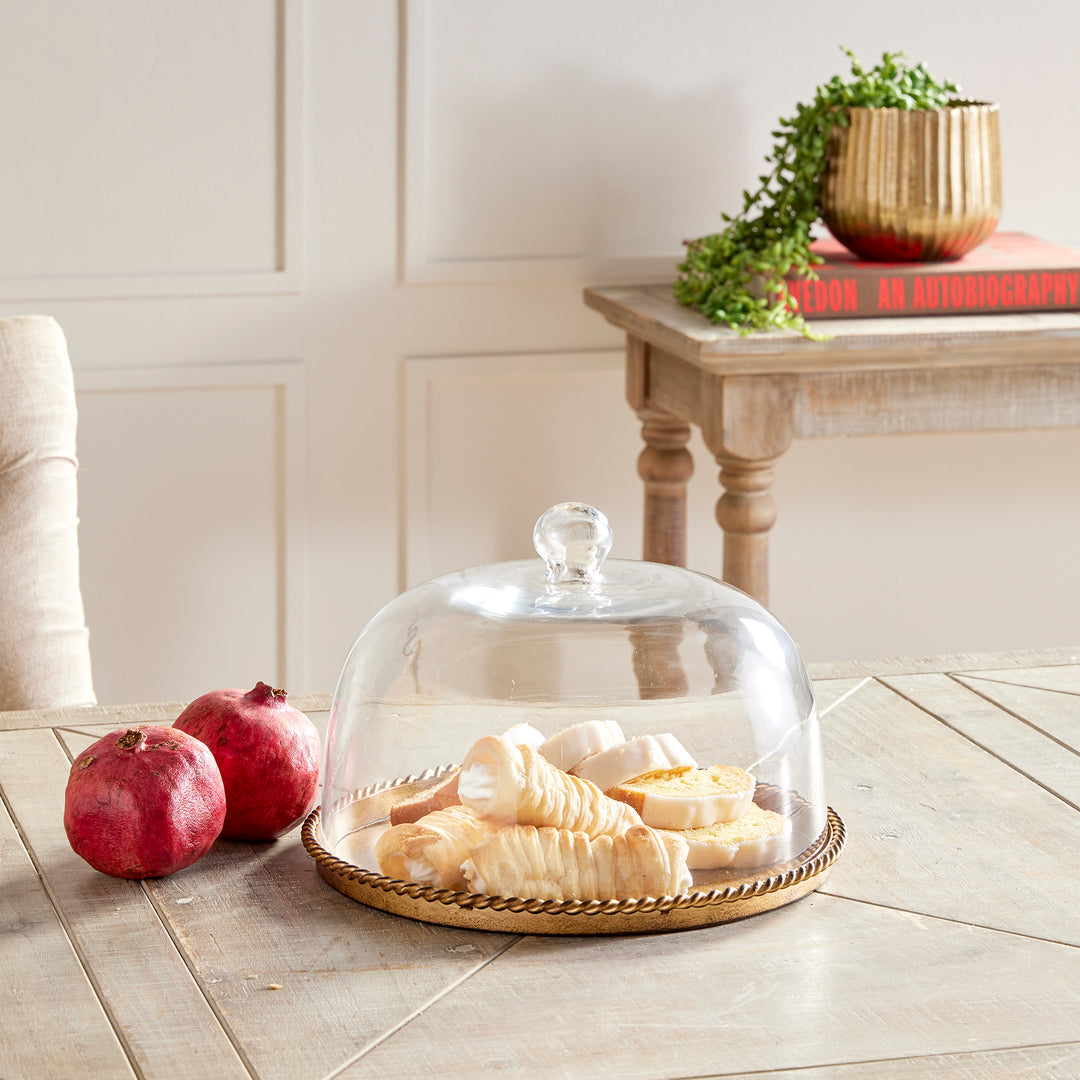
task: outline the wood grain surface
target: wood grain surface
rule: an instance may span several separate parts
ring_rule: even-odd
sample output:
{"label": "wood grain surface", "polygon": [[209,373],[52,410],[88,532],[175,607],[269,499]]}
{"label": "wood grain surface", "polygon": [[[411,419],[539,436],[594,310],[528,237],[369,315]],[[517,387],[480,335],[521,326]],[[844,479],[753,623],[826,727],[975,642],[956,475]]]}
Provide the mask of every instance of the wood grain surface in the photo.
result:
{"label": "wood grain surface", "polygon": [[1040,364],[1058,360],[1075,361],[1080,345],[1080,312],[818,320],[812,325],[816,333],[829,336],[829,341],[813,341],[794,331],[742,335],[726,327],[713,325],[697,312],[681,305],[672,297],[670,284],[585,289],[584,303],[633,336],[677,356],[730,373],[789,372],[860,367],[866,370],[918,365],[952,367],[1000,363],[1005,356],[1011,364]]}
{"label": "wood grain surface", "polygon": [[[160,881],[125,882],[97,874],[70,851],[62,825],[63,792],[71,758],[101,734],[129,724],[166,721],[172,704],[0,716],[0,1073],[3,1080],[46,1077],[245,1077],[290,1080],[400,1076],[558,1077],[903,1080],[942,1077],[988,1080],[1080,1077],[1080,921],[1080,815],[1076,771],[1080,667],[1063,651],[975,657],[967,670],[950,658],[816,666],[814,688],[822,726],[828,797],[848,825],[848,846],[821,890],[794,904],[737,922],[682,933],[578,938],[508,935],[431,926],[378,912],[347,899],[321,880],[294,832],[270,844],[220,843],[196,865]],[[328,697],[303,702],[325,735]]]}
{"label": "wood grain surface", "polygon": [[685,563],[686,481],[695,467],[684,449],[693,424],[720,468],[716,517],[724,536],[723,579],[769,606],[769,535],[779,513],[771,488],[782,457],[795,439],[1065,428],[1080,426],[1080,312],[855,319],[815,322],[816,341],[790,330],[745,334],[709,323],[701,314],[676,302],[670,284],[585,289],[584,302],[626,334],[626,399],[642,421],[645,447],[638,464],[644,487],[643,548],[646,558]]}

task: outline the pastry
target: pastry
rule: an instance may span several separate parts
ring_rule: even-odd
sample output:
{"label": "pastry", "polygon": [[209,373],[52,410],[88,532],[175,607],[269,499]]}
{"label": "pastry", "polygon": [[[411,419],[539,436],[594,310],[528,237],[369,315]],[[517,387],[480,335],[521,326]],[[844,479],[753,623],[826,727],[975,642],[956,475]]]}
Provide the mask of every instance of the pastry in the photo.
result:
{"label": "pastry", "polygon": [[639,824],[620,836],[588,837],[585,833],[548,827],[514,826],[501,829],[474,850],[461,869],[470,888],[483,894],[542,899],[616,899],[678,895],[691,887],[691,877],[686,865],[687,844],[673,834],[663,834]]}
{"label": "pastry", "polygon": [[[389,820],[391,825],[417,821],[427,814],[451,805],[459,805],[458,788],[459,768],[455,766],[442,781],[424,790],[420,795],[394,805],[389,811]],[[516,744],[528,745],[537,748],[545,741],[545,735],[527,722],[511,726],[503,736]]]}
{"label": "pastry", "polygon": [[586,758],[573,769],[574,775],[589,780],[602,790],[606,791],[633,778],[652,771],[683,766],[693,766],[697,764],[673,734],[665,733],[658,735],[647,735],[631,739]]}
{"label": "pastry", "polygon": [[625,741],[625,737],[618,723],[612,720],[588,720],[558,732],[539,747],[540,754],[549,762],[565,772],[569,772],[586,758]]}
{"label": "pastry", "polygon": [[752,804],[749,810],[737,820],[683,830],[657,830],[665,835],[679,838],[687,842],[689,849],[687,864],[690,869],[749,868],[783,860],[789,857],[788,847],[791,830],[790,820],[784,815],[769,811]]}
{"label": "pastry", "polygon": [[521,825],[549,826],[587,833],[591,837],[607,834],[619,835],[632,826],[641,824],[638,814],[628,805],[609,798],[592,783],[561,771],[527,745],[516,746],[503,736],[486,736],[477,741],[469,750],[462,764],[458,790],[461,803],[474,810],[479,817],[498,825]]}
{"label": "pastry", "polygon": [[414,798],[396,804],[389,810],[389,821],[392,826],[417,821],[429,813],[460,803],[457,790],[459,770],[455,767],[446,777]]}
{"label": "pastry", "polygon": [[393,879],[458,890],[467,887],[460,866],[468,858],[470,850],[491,837],[495,832],[495,826],[478,818],[471,810],[458,804],[428,814],[416,822],[408,822],[389,828],[376,843],[375,854],[381,873]]}
{"label": "pastry", "polygon": [[502,734],[515,744],[531,746],[535,749],[540,749],[546,738],[542,732],[529,723],[519,723],[511,727]]}
{"label": "pastry", "polygon": [[670,829],[688,829],[738,819],[751,808],[756,785],[754,777],[736,766],[713,766],[709,768],[682,767],[647,772],[606,791],[609,796],[632,806],[639,814],[646,825]]}

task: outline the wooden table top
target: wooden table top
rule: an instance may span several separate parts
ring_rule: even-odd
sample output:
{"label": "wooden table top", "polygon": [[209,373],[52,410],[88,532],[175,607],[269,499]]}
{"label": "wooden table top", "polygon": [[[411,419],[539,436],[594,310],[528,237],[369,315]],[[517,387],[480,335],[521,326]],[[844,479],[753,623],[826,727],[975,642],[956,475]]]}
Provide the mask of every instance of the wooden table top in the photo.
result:
{"label": "wooden table top", "polygon": [[[849,829],[846,849],[820,891],[791,905],[737,922],[675,934],[572,938],[506,935],[429,926],[371,910],[335,892],[318,876],[296,832],[269,845],[219,842],[205,859],[167,879],[133,883],[99,875],[70,851],[61,820],[70,759],[101,734],[130,723],[171,723],[181,703],[0,715],[0,1078],[278,1078],[290,1080],[373,1077],[750,1077],[773,1080],[1080,1077],[1080,653],[1079,649],[812,667],[821,715],[829,800]],[[294,699],[325,730],[327,696]]]}
{"label": "wooden table top", "polygon": [[713,325],[697,311],[676,302],[670,283],[586,288],[583,302],[621,330],[666,354],[719,374],[802,373],[820,371],[865,371],[918,368],[1017,367],[1080,363],[1080,311],[949,315],[807,320],[812,331],[828,340],[812,340],[794,331],[741,334],[725,326]]}

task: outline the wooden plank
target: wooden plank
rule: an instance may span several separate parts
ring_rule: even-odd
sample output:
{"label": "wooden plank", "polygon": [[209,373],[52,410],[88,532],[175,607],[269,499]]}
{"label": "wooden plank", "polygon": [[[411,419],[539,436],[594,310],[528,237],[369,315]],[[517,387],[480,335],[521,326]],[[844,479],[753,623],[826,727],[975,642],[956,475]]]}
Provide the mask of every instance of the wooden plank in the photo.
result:
{"label": "wooden plank", "polygon": [[[141,712],[128,711],[124,713],[122,722],[102,724],[75,724],[55,728],[58,735],[69,749],[77,747],[74,751],[75,755],[91,742],[115,730],[129,726],[138,726],[146,724],[157,724],[163,726],[171,726],[173,719],[166,720],[152,715],[148,718]],[[329,711],[305,711],[319,732],[321,744],[325,748]]]}
{"label": "wooden plank", "polygon": [[[126,724],[140,723],[171,724],[188,702],[156,703],[69,707],[51,710],[29,710],[0,712],[0,731],[63,726],[92,726],[107,725],[105,731]],[[305,713],[327,712],[331,705],[331,696],[325,692],[290,696],[289,701]]]}
{"label": "wooden plank", "polygon": [[1080,946],[1080,922],[1075,909],[1076,880],[1080,877],[1080,813],[881,683],[872,680],[838,704],[822,722],[828,798],[848,827],[848,845],[824,887],[829,893]]}
{"label": "wooden plank", "polygon": [[[954,369],[917,368],[880,371],[821,371],[797,375],[774,373],[767,377],[734,373],[712,380],[692,361],[653,350],[653,366],[650,370],[649,403],[701,426],[706,443],[715,453],[725,441],[714,429],[719,425],[738,421],[755,438],[776,439],[781,432],[784,447],[794,438],[826,438],[865,435],[894,435],[1074,427],[1080,424],[1080,365],[1075,363],[1021,367],[962,367]],[[783,408],[764,416],[762,408],[731,401],[730,387],[745,381],[762,393],[769,391],[782,400]],[[715,404],[722,395],[726,408]]]}
{"label": "wooden plank", "polygon": [[[988,699],[1018,716],[1033,728],[1062,743],[1075,753],[1080,753],[1080,696],[1077,692],[1032,687],[1000,681],[957,675],[956,679],[973,693]],[[1073,767],[1077,764],[1074,756]]]}
{"label": "wooden plank", "polygon": [[813,680],[812,684],[814,696],[819,718],[825,715],[840,701],[849,694],[854,692],[866,682],[866,678],[856,678],[825,679]]}
{"label": "wooden plank", "polygon": [[806,666],[812,680],[849,677],[906,674],[924,672],[962,672],[972,674],[985,669],[997,672],[1014,669],[1040,671],[1045,667],[1074,664],[1080,655],[1080,646],[1062,646],[1064,647],[982,653],[957,653],[923,657],[902,657],[812,662]]}
{"label": "wooden plank", "polygon": [[155,704],[112,706],[106,705],[62,708],[53,710],[32,710],[0,712],[0,731],[79,725],[107,725],[106,730],[130,723],[148,723],[171,724],[184,706],[181,702]]}
{"label": "wooden plank", "polygon": [[816,894],[791,906],[724,926],[668,935],[576,939],[528,937],[343,1070],[341,1080],[394,1076],[416,1078],[495,1074],[518,1077],[619,1078],[691,1077],[934,1054],[954,1054],[989,1045],[1005,1047],[1075,1040],[1080,993],[1080,950],[1069,947]]}
{"label": "wooden plank", "polygon": [[155,901],[259,1076],[284,1080],[318,1080],[508,947],[515,937],[431,926],[375,911],[342,896],[323,881],[297,838],[292,836],[267,844],[219,843],[189,871],[148,884]]}
{"label": "wooden plank", "polygon": [[[0,734],[0,786],[80,955],[94,975],[95,984],[119,1032],[147,1078],[201,1076],[245,1079],[250,1075],[156,915],[140,884],[99,874],[72,852],[63,827],[64,792],[70,764],[50,730],[23,730]],[[36,1007],[41,1010],[60,998],[37,998]],[[174,876],[180,881],[191,871],[183,871]]]}
{"label": "wooden plank", "polygon": [[780,331],[742,335],[725,327],[712,325],[697,312],[677,304],[668,285],[585,289],[584,302],[621,329],[671,353],[700,364],[703,368],[723,374],[836,370],[878,370],[901,367],[948,367],[1080,361],[1080,315],[1074,312],[1000,315],[978,315],[814,321],[813,329],[830,340],[814,342],[797,333]]}
{"label": "wooden plank", "polygon": [[895,370],[874,372],[827,372],[802,375],[793,384],[791,423],[796,438],[842,437],[873,434],[888,435],[966,432],[1073,427],[1080,425],[1080,366],[1074,363],[1051,366]]}
{"label": "wooden plank", "polygon": [[[962,672],[965,678],[1012,684],[1062,692],[1080,694],[1080,663],[1071,662],[1054,665],[1037,665],[1021,667],[1013,670],[996,668],[987,670],[966,670]],[[1080,649],[1073,651],[1070,660],[1075,661],[1080,655]]]}
{"label": "wooden plank", "polygon": [[848,1065],[833,1065],[817,1068],[745,1073],[718,1073],[697,1080],[827,1080],[925,1080],[929,1077],[961,1078],[965,1080],[1074,1080],[1080,1073],[1080,1041],[1049,1046],[1037,1046],[1021,1048],[861,1062]]}
{"label": "wooden plank", "polygon": [[[121,1045],[77,957],[5,806],[0,805],[0,1075],[7,1080],[48,1080],[82,1076],[109,1080],[134,1076]],[[0,756],[6,761],[11,750],[5,739],[0,741]]]}
{"label": "wooden plank", "polygon": [[[411,922],[373,911],[341,896],[324,883],[300,843],[297,831],[269,845],[219,842],[203,860],[169,878],[145,883],[146,892],[187,958],[209,1000],[242,1049],[249,1066],[260,1075],[304,1080],[322,1076],[473,970],[515,939],[509,936],[477,934]],[[61,732],[73,749],[98,737],[99,733]],[[147,977],[131,974],[132,992],[142,997]],[[217,1067],[201,1071],[201,1075],[229,1075]],[[116,887],[131,885],[102,878]],[[43,731],[20,735],[45,737]],[[196,1038],[190,1026],[185,1037]]]}
{"label": "wooden plank", "polygon": [[1076,809],[1080,809],[1080,748],[1080,734],[1080,696],[1007,684],[940,675],[886,676],[882,681],[998,757],[1068,801]]}

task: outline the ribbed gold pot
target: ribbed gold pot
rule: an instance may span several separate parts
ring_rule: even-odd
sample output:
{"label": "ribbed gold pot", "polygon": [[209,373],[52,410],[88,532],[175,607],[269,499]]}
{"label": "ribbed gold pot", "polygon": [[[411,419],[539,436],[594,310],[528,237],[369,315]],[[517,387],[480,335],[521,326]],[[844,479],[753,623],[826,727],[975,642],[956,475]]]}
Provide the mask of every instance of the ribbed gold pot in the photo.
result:
{"label": "ribbed gold pot", "polygon": [[832,128],[821,192],[821,217],[835,238],[861,258],[880,261],[935,261],[956,259],[976,247],[993,232],[1000,218],[1002,201],[998,104],[960,101],[948,107],[931,110],[905,110],[893,108],[850,108],[850,126]]}

